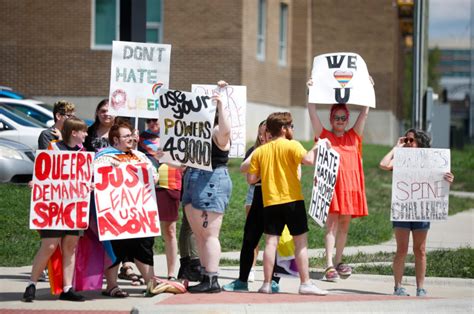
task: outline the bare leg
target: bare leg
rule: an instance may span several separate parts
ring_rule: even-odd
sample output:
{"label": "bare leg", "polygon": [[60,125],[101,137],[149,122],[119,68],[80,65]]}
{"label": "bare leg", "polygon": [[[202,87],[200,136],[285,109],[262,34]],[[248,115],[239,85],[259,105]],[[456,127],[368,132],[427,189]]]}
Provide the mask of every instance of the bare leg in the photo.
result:
{"label": "bare leg", "polygon": [[338,221],[337,233],[336,240],[336,247],[335,264],[337,265],[342,262],[342,257],[346,242],[350,224],[351,220],[351,216],[349,215],[340,215]]}
{"label": "bare leg", "polygon": [[72,286],[75,264],[75,252],[77,244],[79,240],[79,236],[71,235],[67,235],[62,238],[61,245],[62,252],[63,274],[63,286]]}
{"label": "bare leg", "polygon": [[327,267],[331,267],[334,266],[333,261],[333,256],[334,248],[336,241],[336,235],[338,227],[338,221],[340,216],[338,214],[330,213],[329,214],[326,223],[325,245],[326,257],[326,263]]}
{"label": "bare leg", "polygon": [[62,238],[42,238],[40,247],[33,261],[33,263],[30,280],[35,283],[37,282],[41,274],[46,267],[49,259],[53,254],[60,242]]}
{"label": "bare leg", "polygon": [[264,272],[264,283],[270,283],[272,279],[272,277],[275,261],[277,247],[279,239],[279,236],[273,235],[265,234],[265,237],[266,241],[263,260]]}
{"label": "bare leg", "polygon": [[118,269],[120,265],[119,264],[115,266],[114,267],[105,269],[106,285],[107,283],[106,290],[109,291],[113,288],[117,286],[118,286],[117,280],[118,276]]}
{"label": "bare leg", "polygon": [[152,265],[148,265],[143,263],[136,259],[135,258],[135,263],[142,276],[145,281],[145,284],[149,284],[148,283],[154,276],[154,269]]}
{"label": "bare leg", "polygon": [[307,233],[296,236],[292,236],[295,244],[295,261],[296,261],[300,277],[301,284],[305,284],[309,282],[310,278],[309,277],[309,265],[307,247]]}
{"label": "bare leg", "polygon": [[176,222],[161,221],[161,229],[162,229],[165,242],[165,252],[166,256],[167,264],[168,277],[175,277],[175,268],[177,257],[177,249],[176,226]]}
{"label": "bare leg", "polygon": [[423,288],[424,284],[426,269],[426,242],[428,230],[416,230],[412,232],[413,236],[413,251],[415,256],[415,260],[416,280],[417,288]]}
{"label": "bare leg", "polygon": [[393,269],[395,285],[395,289],[401,286],[401,284],[404,272],[405,264],[405,260],[407,253],[408,249],[409,241],[410,230],[405,228],[394,228],[394,231],[397,245],[397,249],[396,254],[393,261]]}

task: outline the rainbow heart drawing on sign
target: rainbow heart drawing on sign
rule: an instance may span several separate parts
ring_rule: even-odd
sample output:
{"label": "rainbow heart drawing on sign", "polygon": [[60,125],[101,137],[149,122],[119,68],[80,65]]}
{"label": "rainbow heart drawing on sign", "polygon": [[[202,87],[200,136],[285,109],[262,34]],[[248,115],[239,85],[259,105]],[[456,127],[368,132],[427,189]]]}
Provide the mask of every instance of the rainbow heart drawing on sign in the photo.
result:
{"label": "rainbow heart drawing on sign", "polygon": [[163,83],[157,83],[153,85],[152,90],[153,95],[154,95],[159,92],[159,90],[163,85]]}
{"label": "rainbow heart drawing on sign", "polygon": [[354,74],[350,71],[343,71],[339,70],[334,72],[334,78],[338,81],[340,85],[344,88],[347,83],[352,79],[353,75]]}

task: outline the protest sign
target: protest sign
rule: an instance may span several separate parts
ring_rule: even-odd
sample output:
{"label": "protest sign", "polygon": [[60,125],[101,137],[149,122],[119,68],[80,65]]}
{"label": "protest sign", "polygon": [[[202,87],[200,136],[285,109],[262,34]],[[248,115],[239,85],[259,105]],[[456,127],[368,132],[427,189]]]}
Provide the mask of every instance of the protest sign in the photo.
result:
{"label": "protest sign", "polygon": [[312,76],[313,84],[309,89],[308,103],[327,104],[344,103],[371,107],[375,109],[375,94],[373,85],[369,77],[369,73],[365,62],[360,55],[353,53],[338,52],[320,55],[315,57],[313,63]]}
{"label": "protest sign", "polygon": [[242,158],[245,156],[246,140],[246,107],[247,99],[246,86],[236,86],[230,85],[221,89],[215,85],[210,85],[192,84],[192,93],[202,94],[207,96],[211,96],[214,94],[219,94],[223,103],[224,108],[228,109],[231,126],[231,146],[229,154],[229,158]]}
{"label": "protest sign", "polygon": [[94,153],[87,152],[67,151],[57,151],[50,150],[46,151],[38,151],[35,160],[31,198],[29,229],[81,230],[88,228],[89,218],[90,188],[92,179],[92,162],[94,157]]}
{"label": "protest sign", "polygon": [[447,219],[449,204],[449,183],[443,179],[444,174],[450,171],[450,151],[446,149],[416,148],[396,148],[394,153],[392,186],[391,221],[420,221],[443,220]]}
{"label": "protest sign", "polygon": [[134,238],[151,237],[157,236],[161,234],[153,177],[151,170],[148,168],[146,163],[139,163],[133,164],[127,163],[123,163],[118,166],[105,165],[96,167],[94,172],[95,184],[95,199],[98,229],[100,241]]}
{"label": "protest sign", "polygon": [[316,179],[316,184],[313,186],[311,200],[309,210],[309,214],[322,228],[326,221],[333,195],[340,163],[340,156],[338,152],[333,149],[328,149],[327,147],[328,139],[320,139],[318,143],[314,176]]}
{"label": "protest sign", "polygon": [[194,93],[162,89],[160,92],[160,117],[161,121],[160,136],[160,144],[164,154],[160,159],[160,162],[171,164],[175,166],[185,165],[191,167],[212,171],[211,159],[212,133],[216,107],[209,96],[201,95]]}
{"label": "protest sign", "polygon": [[109,98],[109,114],[116,116],[122,116],[152,118],[158,118],[159,96],[159,88],[168,88],[169,81],[171,45],[144,43],[113,41],[110,87]]}

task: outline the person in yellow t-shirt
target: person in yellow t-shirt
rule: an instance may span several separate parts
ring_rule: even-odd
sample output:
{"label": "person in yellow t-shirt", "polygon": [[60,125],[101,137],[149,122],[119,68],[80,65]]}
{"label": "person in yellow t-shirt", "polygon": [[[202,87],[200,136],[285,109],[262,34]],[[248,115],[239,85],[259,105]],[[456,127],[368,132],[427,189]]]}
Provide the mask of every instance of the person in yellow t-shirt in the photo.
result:
{"label": "person in yellow t-shirt", "polygon": [[293,139],[293,126],[291,113],[285,112],[278,112],[270,115],[266,120],[267,130],[271,135],[273,140],[257,148],[252,155],[249,172],[247,176],[248,184],[254,184],[261,178],[264,209],[264,231],[266,238],[266,244],[264,254],[264,283],[258,292],[263,293],[273,293],[270,285],[278,241],[286,223],[295,243],[295,255],[301,282],[299,289],[299,294],[326,295],[327,291],[320,289],[310,281],[308,268],[307,239],[308,226],[305,205],[298,173],[299,164],[313,165],[315,160],[316,144],[308,153],[301,144]]}

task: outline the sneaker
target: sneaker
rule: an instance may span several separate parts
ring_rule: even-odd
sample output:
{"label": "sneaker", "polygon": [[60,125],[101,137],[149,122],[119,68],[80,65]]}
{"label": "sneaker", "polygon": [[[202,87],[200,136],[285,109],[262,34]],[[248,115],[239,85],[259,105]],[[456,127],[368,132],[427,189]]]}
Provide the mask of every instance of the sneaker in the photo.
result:
{"label": "sneaker", "polygon": [[299,288],[299,294],[308,295],[317,295],[324,296],[328,294],[328,291],[320,289],[315,285],[312,283],[308,283],[304,284],[301,284]]}
{"label": "sneaker", "polygon": [[409,296],[409,294],[407,293],[405,288],[401,287],[396,288],[395,286],[393,295],[400,296]]}
{"label": "sneaker", "polygon": [[427,296],[427,291],[423,288],[417,288],[416,291],[416,296],[419,297],[423,297]]}
{"label": "sneaker", "polygon": [[224,291],[233,292],[248,292],[248,283],[240,281],[241,280],[237,279],[223,286],[222,288]]}
{"label": "sneaker", "polygon": [[339,263],[335,268],[338,274],[342,279],[346,279],[348,277],[352,274],[352,269],[349,265],[341,263]]}
{"label": "sneaker", "polygon": [[271,294],[272,292],[271,286],[270,283],[263,283],[263,284],[259,290],[257,291],[260,293]]}
{"label": "sneaker", "polygon": [[62,292],[59,297],[60,300],[71,301],[80,302],[85,301],[85,300],[84,296],[81,295],[76,293],[71,287],[68,291],[69,292]]}
{"label": "sneaker", "polygon": [[255,280],[255,271],[252,269],[249,274],[248,277],[248,282],[254,282]]}
{"label": "sneaker", "polygon": [[335,282],[339,279],[339,275],[335,268],[331,266],[327,268],[325,272],[325,277],[324,275],[323,280],[325,280],[331,282]]}
{"label": "sneaker", "polygon": [[271,285],[272,294],[273,293],[279,293],[280,290],[279,283],[278,283],[274,280],[272,280]]}
{"label": "sneaker", "polygon": [[35,298],[36,288],[34,284],[30,284],[25,290],[24,295],[23,293],[22,301],[25,302],[33,302],[33,301]]}

